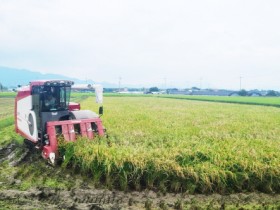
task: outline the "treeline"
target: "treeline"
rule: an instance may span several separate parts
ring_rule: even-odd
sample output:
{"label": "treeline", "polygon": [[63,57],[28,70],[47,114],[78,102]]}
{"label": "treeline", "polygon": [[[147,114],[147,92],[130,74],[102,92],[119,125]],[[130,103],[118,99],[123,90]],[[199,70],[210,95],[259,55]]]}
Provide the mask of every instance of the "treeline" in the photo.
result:
{"label": "treeline", "polygon": [[[236,93],[240,96],[251,96],[252,92],[251,94],[250,92],[243,89],[237,92]],[[263,96],[280,96],[280,93],[276,91],[272,90],[268,90],[266,94]]]}
{"label": "treeline", "polygon": [[146,89],[144,88],[108,88],[104,87],[103,90],[105,93],[110,93],[122,91],[146,91]]}

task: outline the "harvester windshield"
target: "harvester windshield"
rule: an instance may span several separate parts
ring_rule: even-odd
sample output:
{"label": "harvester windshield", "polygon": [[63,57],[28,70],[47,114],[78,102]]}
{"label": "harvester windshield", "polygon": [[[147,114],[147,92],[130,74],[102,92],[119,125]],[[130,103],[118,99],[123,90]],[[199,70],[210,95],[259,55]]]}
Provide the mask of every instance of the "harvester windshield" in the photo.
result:
{"label": "harvester windshield", "polygon": [[58,111],[67,110],[68,108],[69,103],[70,99],[70,95],[71,87],[63,86],[44,86],[43,90],[42,99],[42,110],[43,112],[54,111]]}

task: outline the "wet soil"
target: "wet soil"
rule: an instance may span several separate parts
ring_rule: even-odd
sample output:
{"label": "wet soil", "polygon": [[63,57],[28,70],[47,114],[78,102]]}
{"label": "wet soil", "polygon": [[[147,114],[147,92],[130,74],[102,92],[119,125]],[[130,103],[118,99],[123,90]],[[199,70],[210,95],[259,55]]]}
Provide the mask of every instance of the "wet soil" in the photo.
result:
{"label": "wet soil", "polygon": [[130,191],[126,192],[115,190],[100,189],[82,179],[80,176],[70,175],[56,168],[53,168],[46,164],[43,164],[45,174],[41,176],[48,176],[52,173],[56,173],[64,179],[74,182],[79,184],[72,185],[67,189],[63,189],[48,187],[40,187],[36,186],[25,190],[20,189],[19,185],[23,180],[19,179],[19,171],[31,164],[38,164],[38,161],[43,161],[38,154],[32,153],[27,148],[19,148],[14,144],[10,144],[0,149],[1,178],[0,185],[0,209],[79,209],[83,210],[90,209],[129,209],[133,210],[140,209],[270,209],[280,209],[280,194],[248,193],[239,193],[226,195],[214,194],[207,195],[203,194],[198,194],[194,195],[188,194],[178,194],[155,192],[150,190],[138,191]]}
{"label": "wet soil", "polygon": [[[204,195],[191,195],[171,194],[161,195],[152,191],[138,192],[127,192],[113,191],[98,189],[84,189],[58,190],[46,188],[42,189],[37,188],[25,191],[13,190],[4,190],[0,191],[0,207],[6,207],[24,209],[253,209],[271,207],[280,208],[280,195],[269,195],[257,193],[244,194],[218,195],[220,194]],[[4,202],[1,206],[1,201]]]}
{"label": "wet soil", "polygon": [[19,147],[15,144],[12,143],[4,147],[1,147],[0,150],[0,163],[5,162],[3,161],[7,161],[9,162],[9,166],[16,166],[19,164],[29,155],[30,151],[27,147],[17,148]]}

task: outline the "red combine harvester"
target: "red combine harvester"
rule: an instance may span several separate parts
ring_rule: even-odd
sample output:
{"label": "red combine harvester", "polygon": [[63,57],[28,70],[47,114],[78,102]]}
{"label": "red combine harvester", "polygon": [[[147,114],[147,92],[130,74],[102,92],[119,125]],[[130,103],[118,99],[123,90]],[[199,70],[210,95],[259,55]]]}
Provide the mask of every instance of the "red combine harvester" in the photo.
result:
{"label": "red combine harvester", "polygon": [[[58,150],[58,135],[62,135],[66,141],[75,141],[78,134],[89,139],[93,139],[96,135],[103,136],[105,130],[102,124],[100,117],[98,116],[103,114],[103,107],[99,106],[99,115],[95,113],[89,110],[80,110],[80,104],[76,103],[70,102],[71,85],[75,84],[71,81],[65,80],[53,80],[41,81],[32,81],[28,86],[22,87],[19,89],[15,100],[15,122],[16,132],[25,138],[25,143],[26,143],[42,150],[42,154],[43,158],[48,159],[53,165],[59,157]],[[102,104],[103,98],[102,94],[103,90],[102,86],[96,85],[95,87],[96,98],[96,102]]]}

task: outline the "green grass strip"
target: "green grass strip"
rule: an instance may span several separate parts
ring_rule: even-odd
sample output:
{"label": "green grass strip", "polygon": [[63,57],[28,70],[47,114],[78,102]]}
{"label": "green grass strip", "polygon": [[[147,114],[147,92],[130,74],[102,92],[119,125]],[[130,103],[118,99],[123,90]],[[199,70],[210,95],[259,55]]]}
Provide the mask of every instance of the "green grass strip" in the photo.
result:
{"label": "green grass strip", "polygon": [[196,96],[176,95],[156,95],[146,94],[142,95],[134,94],[125,94],[109,93],[105,93],[104,96],[107,97],[148,97],[165,98],[183,100],[188,100],[199,101],[210,102],[229,103],[233,104],[250,105],[265,106],[280,107],[280,98],[278,97],[239,97],[219,96]]}
{"label": "green grass strip", "polygon": [[227,103],[238,104],[249,105],[268,106],[276,107],[280,107],[280,98],[279,100],[279,104],[276,103],[268,100],[266,102],[265,97],[263,101],[264,102],[257,102],[257,100],[248,100],[250,99],[246,97],[245,96],[243,100],[240,100],[240,97],[231,99],[226,97],[222,97],[222,95],[220,98],[216,97],[211,98],[211,96],[209,97],[185,97],[175,96],[162,95],[156,97],[165,98],[173,99],[186,100],[203,101],[208,102],[212,102]]}
{"label": "green grass strip", "polygon": [[0,92],[0,98],[14,98],[16,96],[16,92]]}
{"label": "green grass strip", "polygon": [[6,127],[10,126],[14,124],[14,117],[13,116],[0,120],[0,129],[2,129]]}

